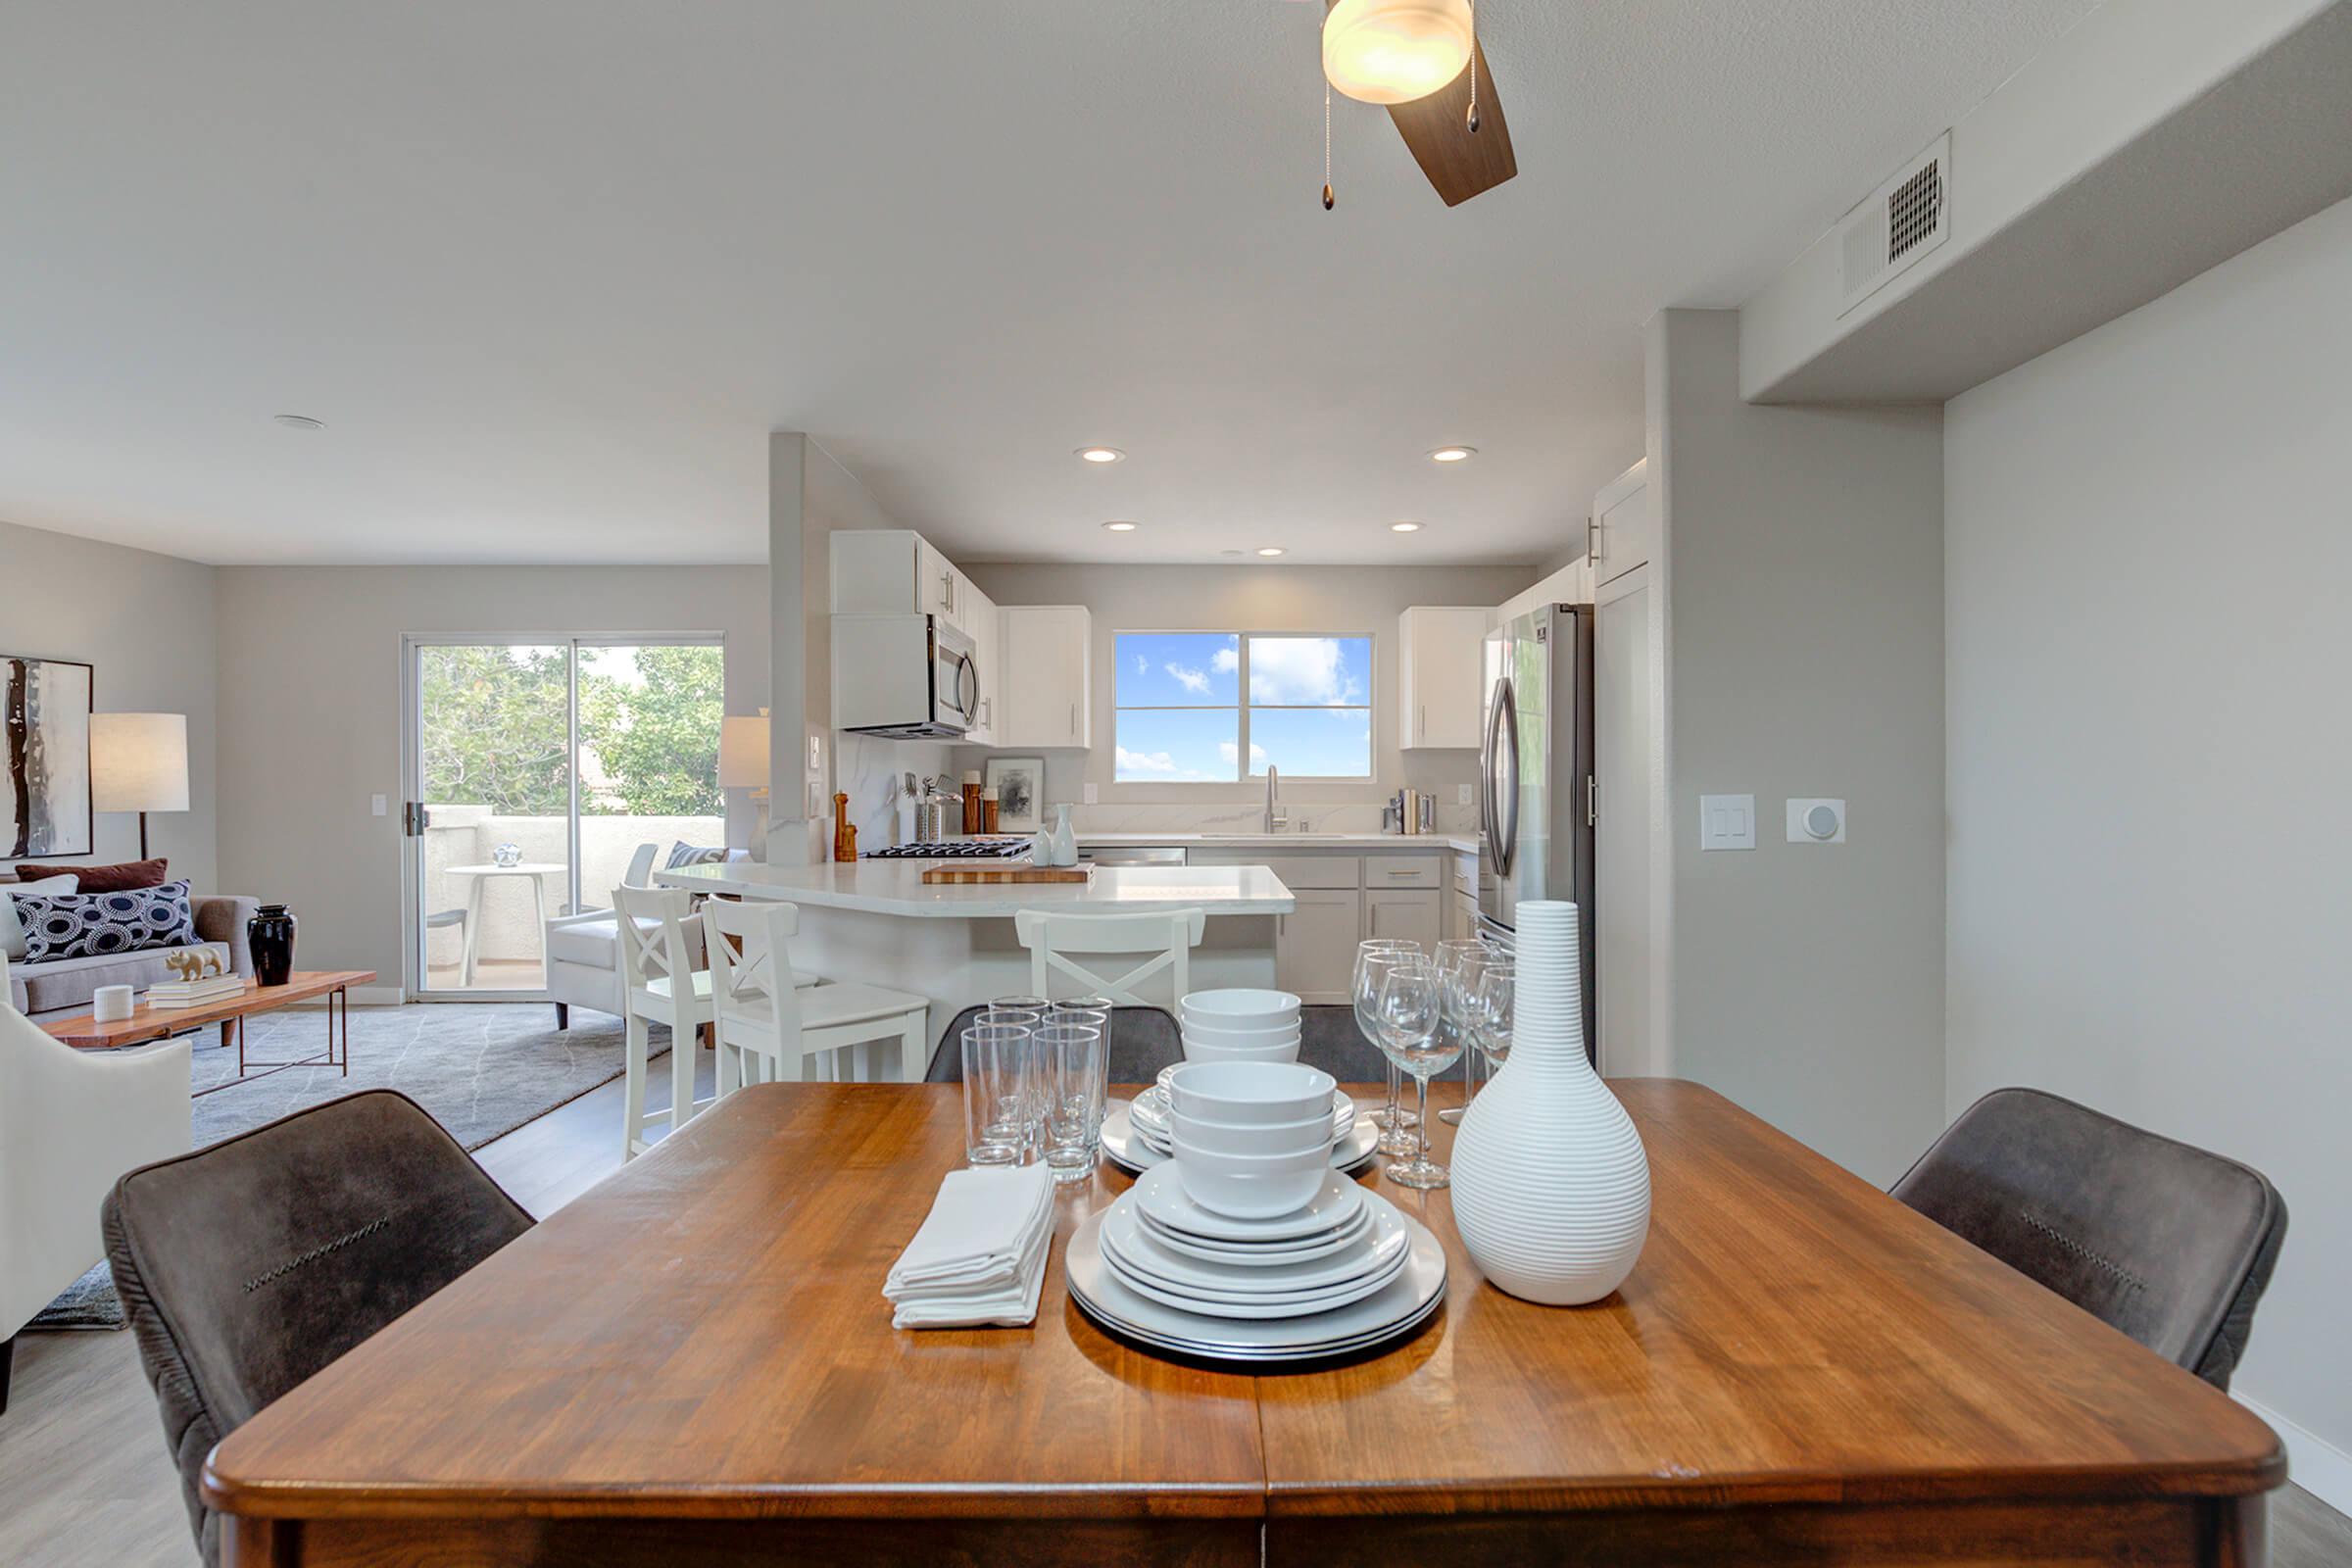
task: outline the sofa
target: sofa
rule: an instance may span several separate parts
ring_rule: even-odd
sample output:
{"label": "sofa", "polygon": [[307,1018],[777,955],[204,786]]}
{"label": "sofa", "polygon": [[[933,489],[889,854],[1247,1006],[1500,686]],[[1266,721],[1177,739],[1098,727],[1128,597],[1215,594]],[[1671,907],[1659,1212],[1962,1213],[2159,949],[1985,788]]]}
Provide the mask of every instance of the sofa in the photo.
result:
{"label": "sofa", "polygon": [[[226,971],[249,977],[254,973],[246,922],[259,910],[259,900],[239,896],[198,896],[189,901],[199,943],[131,953],[35,962],[10,961],[7,998],[10,1007],[35,1020],[88,1011],[97,987],[122,983],[142,990],[157,982],[172,978],[165,960],[187,951],[209,952],[219,957]],[[0,870],[0,894],[20,880],[13,871]],[[75,867],[61,863],[55,874],[71,875]]]}

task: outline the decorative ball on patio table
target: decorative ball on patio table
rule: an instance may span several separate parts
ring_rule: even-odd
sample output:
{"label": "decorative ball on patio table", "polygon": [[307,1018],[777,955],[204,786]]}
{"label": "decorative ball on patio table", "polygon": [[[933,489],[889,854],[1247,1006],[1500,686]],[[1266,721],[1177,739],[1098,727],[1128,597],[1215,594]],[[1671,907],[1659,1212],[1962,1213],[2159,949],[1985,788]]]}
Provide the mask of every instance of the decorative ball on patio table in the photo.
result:
{"label": "decorative ball on patio table", "polygon": [[1458,1230],[1472,1258],[1491,1282],[1509,1294],[1544,1304],[1582,1304],[1605,1298],[1629,1276],[1646,1239],[1651,1189],[1645,1152],[1631,1118],[1589,1062],[1585,1050],[1579,910],[1571,902],[1532,901],[1518,905],[1515,1030],[1509,1058],[1472,1102],[1461,1122],[1450,1161],[1452,1206]]}

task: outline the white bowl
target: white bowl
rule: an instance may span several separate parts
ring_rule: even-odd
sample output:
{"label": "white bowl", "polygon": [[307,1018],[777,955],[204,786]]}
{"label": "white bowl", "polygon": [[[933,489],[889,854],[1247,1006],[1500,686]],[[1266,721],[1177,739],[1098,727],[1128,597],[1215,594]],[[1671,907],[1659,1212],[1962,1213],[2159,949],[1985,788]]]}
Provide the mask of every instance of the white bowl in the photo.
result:
{"label": "white bowl", "polygon": [[1172,1110],[1200,1119],[1234,1125],[1270,1125],[1308,1119],[1324,1111],[1337,1085],[1328,1073],[1294,1062],[1255,1060],[1188,1061],[1169,1072],[1166,1085]]}
{"label": "white bowl", "polygon": [[1274,1158],[1254,1159],[1179,1147],[1174,1159],[1179,1181],[1187,1195],[1201,1207],[1237,1219],[1270,1218],[1300,1208],[1321,1191],[1330,1172],[1328,1150],[1311,1148]]}
{"label": "white bowl", "polygon": [[1327,1152],[1332,1143],[1334,1118],[1328,1106],[1324,1115],[1292,1122],[1268,1124],[1235,1124],[1201,1119],[1171,1111],[1167,1121],[1171,1144],[1179,1149],[1253,1158],[1290,1155],[1302,1150],[1319,1149]]}
{"label": "white bowl", "polygon": [[1207,1021],[1197,1018],[1187,1018],[1180,1022],[1181,1032],[1189,1036],[1199,1036],[1214,1043],[1246,1046],[1275,1043],[1286,1039],[1297,1040],[1302,1033],[1302,1023],[1298,1018],[1259,1026],[1248,1026]]}
{"label": "white bowl", "polygon": [[1296,994],[1272,990],[1239,988],[1193,992],[1180,1000],[1179,1014],[1184,1020],[1233,1025],[1256,1026],[1298,1017],[1302,1002]]}
{"label": "white bowl", "polygon": [[1300,1048],[1297,1039],[1278,1046],[1259,1048],[1237,1048],[1198,1042],[1188,1036],[1183,1047],[1186,1059],[1193,1062],[1229,1061],[1258,1061],[1284,1063],[1296,1061]]}

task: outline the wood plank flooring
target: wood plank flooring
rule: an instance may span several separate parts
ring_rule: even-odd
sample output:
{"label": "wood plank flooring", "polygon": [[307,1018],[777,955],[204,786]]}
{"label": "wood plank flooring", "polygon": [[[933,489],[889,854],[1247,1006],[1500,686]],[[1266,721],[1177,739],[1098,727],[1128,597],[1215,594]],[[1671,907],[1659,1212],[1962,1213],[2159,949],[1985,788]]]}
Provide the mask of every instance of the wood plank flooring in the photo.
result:
{"label": "wood plank flooring", "polygon": [[[0,1564],[36,1568],[191,1568],[198,1562],[155,1404],[128,1333],[31,1333],[19,1337],[10,1410],[0,1418]],[[486,1170],[535,1215],[552,1212],[617,1168],[621,1084],[615,1080],[485,1147],[477,1155]],[[2290,1484],[2273,1497],[2272,1557],[2273,1568],[2333,1568],[2352,1563],[2352,1522]],[[710,1057],[702,1054],[707,1094]]]}

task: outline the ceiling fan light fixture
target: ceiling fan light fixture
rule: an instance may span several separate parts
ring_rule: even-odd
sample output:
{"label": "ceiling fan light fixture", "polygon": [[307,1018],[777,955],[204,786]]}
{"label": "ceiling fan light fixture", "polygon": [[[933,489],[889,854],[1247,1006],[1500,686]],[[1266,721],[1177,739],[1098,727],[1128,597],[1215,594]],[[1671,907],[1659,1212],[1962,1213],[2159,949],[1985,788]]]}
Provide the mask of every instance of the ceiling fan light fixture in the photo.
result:
{"label": "ceiling fan light fixture", "polygon": [[1394,105],[1424,97],[1452,83],[1471,59],[1474,31],[1470,0],[1339,0],[1326,17],[1322,36],[1323,67],[1329,84],[1346,96],[1376,105]]}

